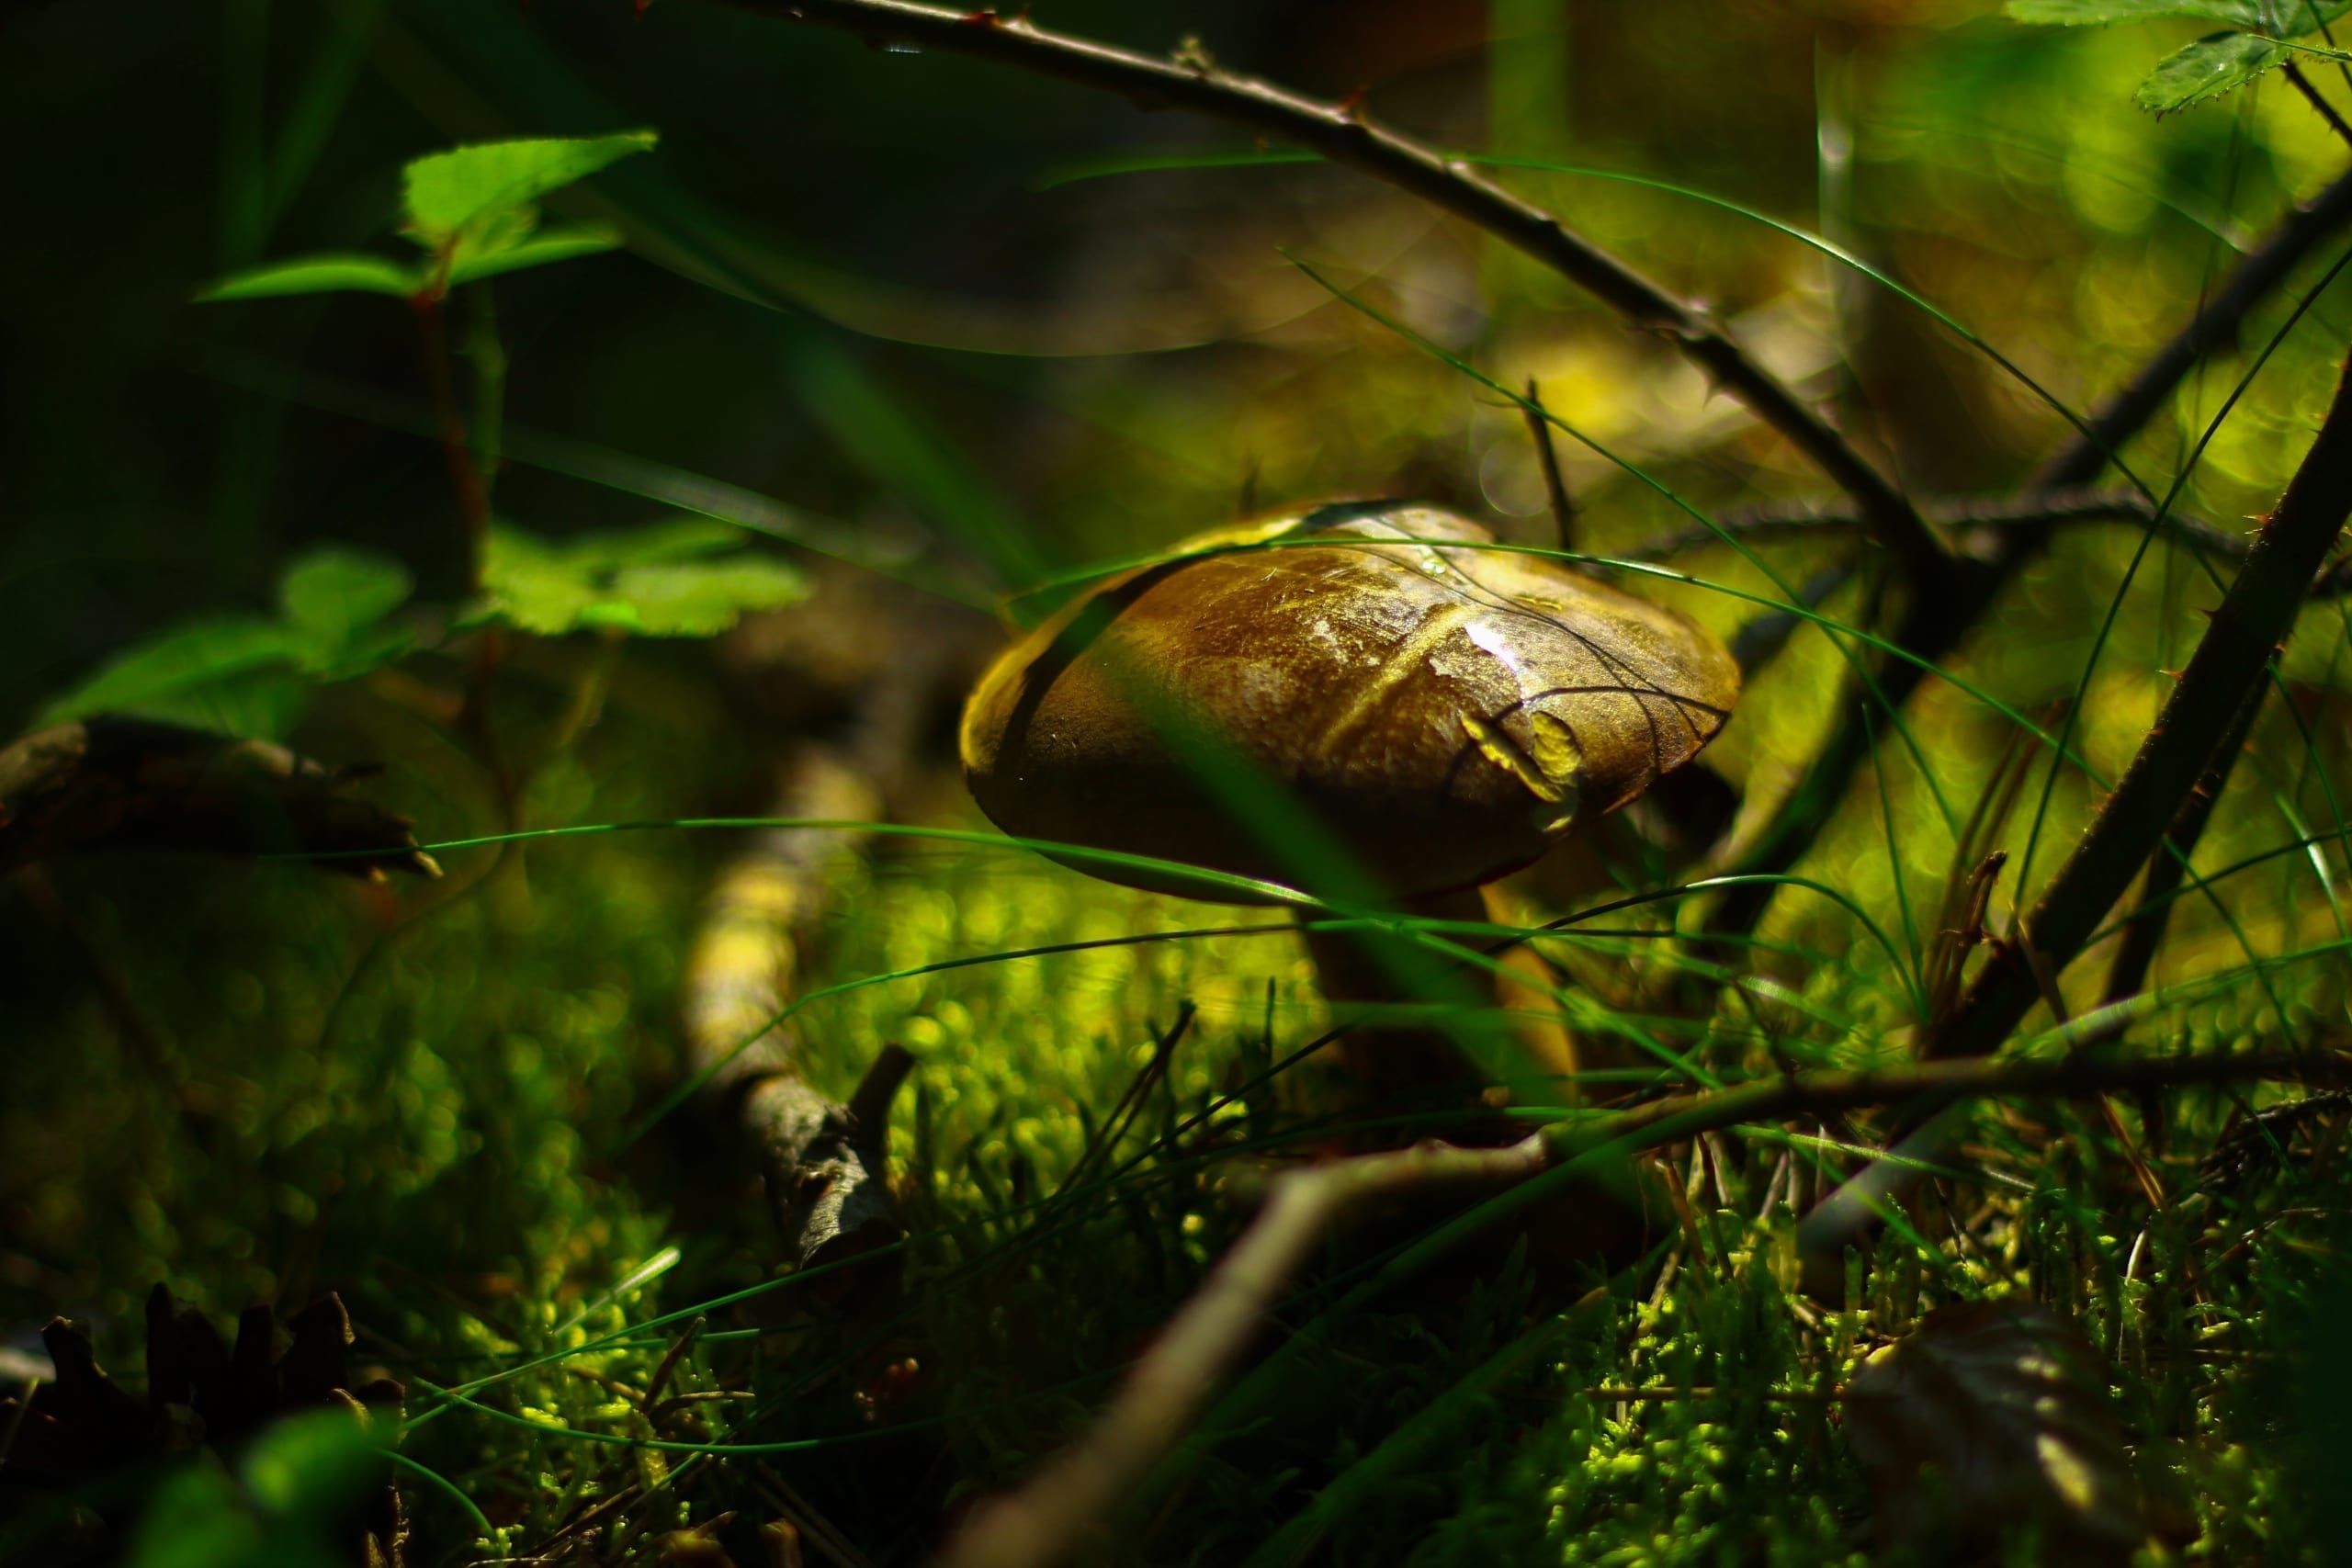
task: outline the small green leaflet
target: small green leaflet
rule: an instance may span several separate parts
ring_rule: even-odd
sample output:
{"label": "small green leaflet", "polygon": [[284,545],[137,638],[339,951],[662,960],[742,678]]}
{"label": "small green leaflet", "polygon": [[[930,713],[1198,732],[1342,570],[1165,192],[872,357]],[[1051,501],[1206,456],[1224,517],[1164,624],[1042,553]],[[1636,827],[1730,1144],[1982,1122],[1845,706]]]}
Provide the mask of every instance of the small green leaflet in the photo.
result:
{"label": "small green leaflet", "polygon": [[545,230],[498,249],[458,247],[445,281],[449,286],[614,249],[622,243],[618,231],[602,225],[584,224]]}
{"label": "small green leaflet", "polygon": [[781,607],[804,598],[808,587],[804,573],[774,558],[742,553],[744,536],[726,525],[684,519],[626,533],[596,535],[560,543],[504,525],[492,530],[482,570],[485,595],[477,617],[500,619],[526,631],[551,636],[596,626],[656,637],[708,637],[728,629],[746,612]]}
{"label": "small green leaflet", "polygon": [[412,161],[404,167],[405,231],[429,248],[440,248],[462,229],[512,209],[528,205],[627,156],[654,148],[658,133],[647,130],[594,138],[517,140],[473,144]]}
{"label": "small green leaflet", "polygon": [[2067,26],[2140,21],[2168,17],[2184,17],[2214,21],[2251,28],[2266,26],[2266,8],[2256,0],[2010,0],[2005,10],[2010,18],[2022,23]]}
{"label": "small green leaflet", "polygon": [[423,288],[422,269],[363,254],[321,254],[261,265],[229,275],[197,294],[199,303],[331,292],[370,292],[407,298]]}
{"label": "small green leaflet", "polygon": [[349,678],[398,658],[411,644],[409,634],[383,620],[408,599],[413,584],[404,568],[386,556],[343,547],[327,547],[299,558],[279,581],[279,618],[253,615],[211,616],[182,624],[124,651],[43,711],[42,723],[56,723],[100,713],[123,713],[177,721],[249,738],[279,739],[298,716],[311,683]]}
{"label": "small green leaflet", "polygon": [[2273,39],[2246,33],[2222,33],[2197,41],[2165,58],[2134,92],[2138,106],[2162,115],[2226,94],[2292,58],[2291,49]]}
{"label": "small green leaflet", "polygon": [[2135,102],[2160,116],[2220,96],[2292,60],[2296,51],[2292,41],[2315,32],[2352,10],[2352,0],[2008,0],[2007,15],[2019,22],[2068,26],[2181,17],[2225,23],[2245,30],[2215,33],[2182,48],[2161,61],[2135,92]]}
{"label": "small green leaflet", "polygon": [[2315,6],[2309,0],[2007,0],[2007,15],[2021,23],[2068,26],[2182,18],[2213,21],[2284,39],[2313,31],[2350,7],[2325,0]]}
{"label": "small green leaflet", "polygon": [[536,200],[635,152],[650,150],[659,138],[650,130],[594,138],[520,140],[477,144],[416,159],[405,166],[402,231],[430,253],[421,261],[404,263],[363,253],[329,253],[262,264],[222,277],[197,294],[199,301],[223,301],[330,292],[368,292],[404,298],[434,297],[456,285],[613,249],[623,237],[607,225],[577,224],[540,229]]}

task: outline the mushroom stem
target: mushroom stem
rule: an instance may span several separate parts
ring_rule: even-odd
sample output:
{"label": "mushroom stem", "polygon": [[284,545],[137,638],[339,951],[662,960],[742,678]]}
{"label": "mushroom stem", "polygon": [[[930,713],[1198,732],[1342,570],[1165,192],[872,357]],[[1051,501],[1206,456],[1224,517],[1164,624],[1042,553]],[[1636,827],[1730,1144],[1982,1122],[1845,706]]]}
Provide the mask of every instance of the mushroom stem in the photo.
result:
{"label": "mushroom stem", "polygon": [[[1549,1007],[1550,975],[1516,970],[1507,956],[1504,975],[1490,976],[1465,963],[1434,964],[1429,949],[1396,932],[1359,929],[1322,931],[1303,926],[1301,934],[1337,1026],[1346,1030],[1338,1042],[1340,1064],[1383,1111],[1457,1110],[1477,1103],[1560,1103],[1566,1095],[1562,1078],[1575,1071],[1574,1051],[1564,1032],[1539,1020],[1500,1021],[1496,1010],[1535,1010]],[[1468,888],[1400,899],[1396,908],[1404,916],[1430,920],[1510,923],[1509,911],[1489,889]]]}

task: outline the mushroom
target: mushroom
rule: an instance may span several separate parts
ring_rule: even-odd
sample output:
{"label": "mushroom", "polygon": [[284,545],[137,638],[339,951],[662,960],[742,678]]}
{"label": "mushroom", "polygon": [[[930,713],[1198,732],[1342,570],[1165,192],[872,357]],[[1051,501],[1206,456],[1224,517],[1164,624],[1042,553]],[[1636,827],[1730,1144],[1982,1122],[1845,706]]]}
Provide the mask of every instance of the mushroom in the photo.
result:
{"label": "mushroom", "polygon": [[[1537,859],[1565,834],[1628,803],[1696,754],[1725,724],[1741,682],[1733,656],[1695,622],[1537,556],[1494,550],[1491,532],[1435,506],[1380,501],[1341,503],[1194,536],[1171,559],[1102,581],[1007,649],[979,680],[962,717],[961,753],[969,790],[985,813],[1009,834],[1167,860],[1295,887],[1317,897],[1444,919],[1486,919],[1480,887]],[[1406,944],[1308,934],[1327,997],[1336,1002],[1398,998],[1394,977]],[[1430,1071],[1430,1055],[1374,1035],[1350,1041],[1348,1063],[1375,1084],[1394,1088]],[[1080,868],[1114,883],[1240,902],[1249,897],[1097,862]]]}

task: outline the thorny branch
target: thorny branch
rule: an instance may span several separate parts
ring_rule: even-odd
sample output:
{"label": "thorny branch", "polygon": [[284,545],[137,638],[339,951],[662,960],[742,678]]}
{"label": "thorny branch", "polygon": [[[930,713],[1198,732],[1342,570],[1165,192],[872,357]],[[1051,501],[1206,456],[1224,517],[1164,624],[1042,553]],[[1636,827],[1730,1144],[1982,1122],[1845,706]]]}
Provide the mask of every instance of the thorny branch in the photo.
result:
{"label": "thorny branch", "polygon": [[[1256,1219],[1129,1373],[1091,1429],[1015,1492],[981,1507],[942,1555],[946,1568],[1043,1568],[1066,1561],[1096,1540],[1115,1511],[1193,1426],[1257,1337],[1290,1281],[1322,1242],[1351,1217],[1403,1192],[1470,1198],[1498,1193],[1571,1165],[1597,1165],[1713,1131],[1869,1108],[1949,1104],[1965,1098],[2068,1097],[2266,1077],[2341,1080],[2352,1076],[2352,1059],[2331,1054],[2120,1058],[2080,1052],[2046,1061],[1952,1060],[1878,1071],[1791,1075],[1713,1092],[1664,1099],[1611,1114],[1562,1122],[1503,1149],[1462,1148],[1437,1143],[1330,1162],[1278,1177]],[[1418,1252],[1419,1263],[1439,1255],[1433,1247]]]}
{"label": "thorny branch", "polygon": [[[1997,1049],[2073,959],[2169,832],[2184,832],[2183,809],[2239,728],[2310,587],[2352,513],[2352,380],[2343,379],[2312,446],[2222,602],[2156,721],[2096,819],[2012,940],[1997,944],[1956,1009],[1935,1022],[1922,1043],[1930,1058],[1981,1057]],[[1833,1257],[1873,1222],[1877,1209],[1906,1188],[1912,1161],[1935,1157],[1948,1141],[1950,1126],[1934,1119],[1912,1132],[1896,1151],[1901,1160],[1881,1160],[1853,1178],[1804,1219],[1799,1249],[1812,1258]]]}
{"label": "thorny branch", "polygon": [[[2156,527],[2167,536],[2210,560],[2243,561],[2252,548],[2253,530],[2234,531],[2158,506],[2131,491],[2068,491],[1921,502],[1923,513],[1954,535],[1962,553],[1989,559],[2006,549],[2007,530],[2116,524]],[[1858,526],[1860,519],[1853,509],[1797,503],[1737,508],[1719,515],[1714,528],[1692,528],[1668,535],[1632,552],[1634,559],[1661,560],[1722,542],[1724,536],[1742,540],[1801,536]],[[2352,594],[2352,560],[2325,572],[2312,587],[2313,598]]]}
{"label": "thorny branch", "polygon": [[739,0],[752,8],[853,33],[871,42],[909,44],[1000,62],[1124,96],[1147,106],[1177,107],[1303,148],[1380,179],[1520,249],[1600,299],[1634,326],[1661,334],[1811,460],[1854,501],[1877,539],[1901,557],[1916,580],[1935,567],[1946,553],[1941,539],[1900,491],[1814,409],[1749,356],[1719,325],[1545,211],[1489,180],[1468,164],[1371,121],[1354,100],[1327,104],[1217,66],[1195,49],[1176,59],[1156,58],[1039,28],[1026,19],[889,0]]}
{"label": "thorny branch", "polygon": [[2210,626],[2118,785],[2014,941],[1996,950],[1954,1016],[1927,1042],[1930,1056],[1964,1056],[1990,1053],[2021,1021],[2040,996],[2030,961],[2038,953],[2054,974],[2065,967],[2154,852],[2290,631],[2309,589],[2352,513],[2352,380],[2340,380],[2335,397],[2308,454],[2211,619]]}

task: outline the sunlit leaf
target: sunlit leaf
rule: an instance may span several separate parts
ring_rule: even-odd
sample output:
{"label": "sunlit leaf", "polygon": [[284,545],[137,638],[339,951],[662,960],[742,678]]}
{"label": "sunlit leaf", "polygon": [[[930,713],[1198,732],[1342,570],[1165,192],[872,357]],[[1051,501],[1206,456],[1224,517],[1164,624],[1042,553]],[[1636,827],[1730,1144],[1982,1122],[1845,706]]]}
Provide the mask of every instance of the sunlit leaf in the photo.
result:
{"label": "sunlit leaf", "polygon": [[453,286],[491,276],[612,250],[623,243],[617,231],[600,225],[582,225],[544,231],[502,249],[468,254],[463,245],[448,270],[447,282]]}
{"label": "sunlit leaf", "polygon": [[1873,1354],[1851,1377],[1844,1407],[1847,1437],[1871,1480],[1883,1547],[1897,1551],[1963,1541],[1984,1552],[2030,1535],[2042,1561],[2120,1564],[2130,1561],[2147,1533],[2122,1435],[2109,1404],[2105,1373],[2091,1348],[2041,1306],[2028,1303],[1969,1303],[1930,1312],[1912,1335]]}
{"label": "sunlit leaf", "polygon": [[2293,38],[2311,32],[2352,8],[2341,0],[2326,0],[2315,5],[2310,0],[2009,0],[2005,11],[2011,19],[2025,23],[2066,26],[2131,22],[2166,18],[2187,18],[2217,22],[2280,38]]}
{"label": "sunlit leaf", "polygon": [[277,592],[287,622],[322,644],[344,645],[405,602],[413,590],[413,578],[400,562],[379,552],[332,545],[305,555],[282,576]]}
{"label": "sunlit leaf", "polygon": [[211,302],[322,293],[356,291],[405,297],[417,293],[424,282],[415,268],[361,253],[316,254],[265,264],[232,274],[198,293],[198,301]]}
{"label": "sunlit leaf", "polygon": [[2163,59],[2139,87],[2134,99],[2141,107],[2163,115],[2228,93],[2291,59],[2292,50],[2270,39],[2245,33],[2223,33],[2200,39]]}
{"label": "sunlit leaf", "polygon": [[806,577],[797,569],[770,557],[731,554],[727,559],[696,558],[741,549],[741,533],[701,520],[682,520],[625,534],[601,535],[558,544],[511,527],[493,530],[484,565],[485,613],[542,636],[591,627],[610,627],[647,636],[710,636],[726,629],[746,612],[790,604],[807,592]]}
{"label": "sunlit leaf", "polygon": [[2068,26],[2140,21],[2169,17],[2185,17],[2211,20],[2245,28],[2262,28],[2266,18],[2265,7],[2256,0],[2008,0],[2005,13],[2012,19],[2023,23]]}
{"label": "sunlit leaf", "polygon": [[526,139],[474,144],[413,161],[404,169],[405,227],[422,243],[436,248],[477,219],[532,201],[593,174],[621,158],[652,149],[659,138],[650,130],[591,138]]}
{"label": "sunlit leaf", "polygon": [[628,629],[643,635],[704,637],[728,630],[744,613],[785,606],[803,597],[808,590],[804,575],[786,563],[767,557],[749,556],[737,559],[634,567],[615,575],[613,596],[629,607]]}

